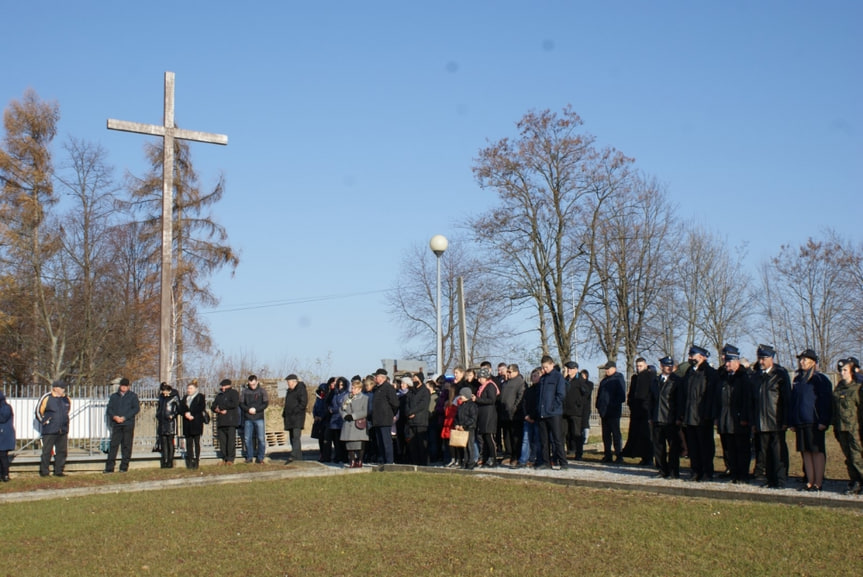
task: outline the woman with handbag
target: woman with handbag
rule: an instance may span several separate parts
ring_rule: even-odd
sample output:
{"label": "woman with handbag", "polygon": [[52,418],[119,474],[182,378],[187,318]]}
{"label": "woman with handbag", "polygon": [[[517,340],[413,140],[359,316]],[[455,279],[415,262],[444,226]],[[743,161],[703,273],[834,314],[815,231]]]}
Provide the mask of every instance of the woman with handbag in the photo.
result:
{"label": "woman with handbag", "polygon": [[180,403],[178,393],[169,384],[162,382],[159,388],[160,393],[156,413],[159,451],[161,455],[160,468],[173,468],[174,458],[174,438],[177,432],[177,418]]}
{"label": "woman with handbag", "polygon": [[198,390],[197,380],[193,380],[187,387],[187,394],[183,399],[180,406],[180,412],[183,416],[183,431],[186,447],[186,467],[192,469],[198,469],[200,454],[200,440],[205,424],[209,422],[209,416],[206,412],[206,402],[205,395]]}
{"label": "woman with handbag", "polygon": [[[456,431],[467,431],[468,437],[466,446],[463,450],[466,454],[463,469],[471,470],[475,468],[477,457],[474,444],[478,413],[478,408],[474,400],[474,395],[472,391],[469,387],[465,386],[459,392],[459,397],[455,400],[458,404],[458,410],[454,421],[455,425],[453,429]],[[451,444],[455,445],[452,430],[451,432]]]}
{"label": "woman with handbag", "polygon": [[367,424],[368,408],[368,398],[363,392],[363,385],[359,377],[355,377],[350,384],[349,393],[344,396],[339,408],[339,413],[342,419],[341,441],[345,443],[349,462],[346,466],[350,468],[362,468],[363,445],[368,439],[368,428]]}

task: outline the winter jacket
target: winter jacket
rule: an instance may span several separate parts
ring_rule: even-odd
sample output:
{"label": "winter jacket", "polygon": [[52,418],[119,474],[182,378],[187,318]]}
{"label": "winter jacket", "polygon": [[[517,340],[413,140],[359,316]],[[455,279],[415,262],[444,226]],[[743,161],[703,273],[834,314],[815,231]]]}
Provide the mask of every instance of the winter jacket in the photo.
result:
{"label": "winter jacket", "polygon": [[832,421],[832,386],[828,378],[822,373],[815,371],[807,378],[807,374],[802,371],[798,371],[793,383],[791,398],[791,410],[789,416],[789,426],[794,427],[806,425],[821,425],[828,427]]}
{"label": "winter jacket", "polygon": [[177,434],[177,416],[179,412],[180,405],[180,401],[176,390],[172,390],[169,396],[159,395],[156,413],[157,427],[157,434],[161,436],[172,436]]}
{"label": "winter jacket", "polygon": [[630,385],[627,397],[627,404],[630,409],[630,419],[648,420],[650,412],[650,388],[656,377],[656,373],[650,369],[646,369],[631,376]]}
{"label": "winter jacket", "polygon": [[458,406],[458,410],[455,417],[454,426],[460,426],[465,430],[473,430],[476,428],[478,412],[478,408],[475,402],[468,400],[464,400]]}
{"label": "winter jacket", "polygon": [[679,393],[678,389],[682,381],[676,374],[672,373],[668,376],[662,375],[657,376],[651,386],[650,397],[650,419],[653,423],[661,425],[672,425],[676,423],[679,413],[677,406]]}
{"label": "winter jacket", "polygon": [[564,405],[563,414],[573,420],[575,429],[579,431],[585,428],[589,427],[590,405],[590,397],[593,388],[593,384],[586,380],[580,375],[567,383],[567,393]]}
{"label": "winter jacket", "polygon": [[524,379],[520,374],[514,377],[505,381],[501,387],[499,401],[501,408],[501,416],[503,421],[511,421],[515,420],[518,407],[522,400],[525,389],[525,383]]}
{"label": "winter jacket", "polygon": [[399,408],[399,400],[393,386],[388,380],[374,388],[374,394],[372,408],[373,427],[392,427],[395,415]]}
{"label": "winter jacket", "polygon": [[852,433],[856,436],[860,434],[862,413],[861,410],[861,404],[863,404],[861,397],[861,384],[855,381],[847,384],[844,380],[840,380],[833,392],[833,421],[834,433],[844,432],[848,432]]}
{"label": "winter jacket", "polygon": [[788,425],[788,415],[790,410],[791,384],[788,372],[778,364],[774,364],[768,372],[757,368],[751,376],[752,408],[752,424],[756,432],[776,432],[784,430]]}
{"label": "winter jacket", "polygon": [[[182,420],[182,427],[183,435],[188,437],[199,436],[203,434],[204,424],[203,419],[203,415],[206,410],[206,399],[203,393],[198,392],[192,397],[187,396],[182,399],[179,410]],[[185,416],[186,412],[192,416],[192,420],[188,420]]]}
{"label": "winter jacket", "polygon": [[[213,402],[211,407],[215,414],[217,427],[238,427],[240,420],[240,414],[238,410],[239,404],[239,393],[232,388],[228,388],[224,391],[218,393]],[[224,414],[216,413],[217,409],[228,411]]]}
{"label": "winter jacket", "polygon": [[624,378],[621,373],[615,372],[613,375],[607,376],[601,380],[597,393],[596,404],[597,410],[601,418],[606,419],[620,418],[622,413],[622,406],[625,401],[626,394]]}
{"label": "winter jacket", "polygon": [[16,435],[14,427],[14,418],[12,407],[8,402],[4,393],[0,391],[0,451],[11,451],[15,449],[16,441]]}
{"label": "winter jacket", "polygon": [[563,413],[563,404],[566,394],[566,383],[562,374],[557,368],[542,376],[538,384],[539,388],[538,399],[539,406],[538,411],[540,419],[555,416],[561,416]]}
{"label": "winter jacket", "polygon": [[718,430],[720,434],[739,434],[748,433],[751,429],[751,385],[748,373],[744,367],[740,366],[737,371],[727,374],[720,384],[720,405],[718,419]]}
{"label": "winter jacket", "polygon": [[[247,385],[243,387],[240,397],[240,407],[243,413],[244,419],[253,420],[261,420],[265,418],[265,411],[269,404],[268,392],[259,384],[254,390]],[[248,410],[255,408],[255,413],[251,414]]]}
{"label": "winter jacket", "polygon": [[[367,421],[363,428],[357,427],[357,422],[361,419],[367,419],[368,411],[368,398],[364,393],[360,393],[352,397],[350,394],[346,395],[339,409],[343,423],[340,438],[343,441],[368,441],[368,425]],[[344,418],[350,414],[350,421]]]}
{"label": "winter jacket", "polygon": [[478,408],[477,423],[477,432],[480,434],[494,434],[497,430],[497,399],[499,395],[497,384],[493,379],[489,379],[484,386],[481,384],[475,402]]}
{"label": "winter jacket", "polygon": [[[406,415],[407,419],[406,423],[410,426],[421,428],[427,428],[429,424],[429,415],[430,393],[428,389],[423,383],[418,386],[414,386],[409,392],[406,407]],[[414,414],[414,418],[408,418]]]}
{"label": "winter jacket", "polygon": [[[111,426],[120,425],[134,427],[136,415],[140,412],[140,405],[138,397],[136,393],[131,390],[122,395],[119,391],[112,394],[109,399],[106,411],[107,418]],[[115,417],[124,417],[124,423],[117,423],[112,419]]]}
{"label": "winter jacket", "polygon": [[303,429],[305,425],[306,411],[308,400],[307,388],[304,382],[298,382],[294,388],[286,391],[284,407],[282,413],[284,430]]}
{"label": "winter jacket", "polygon": [[699,367],[690,366],[686,373],[681,391],[679,409],[682,423],[687,426],[712,425],[718,414],[719,398],[719,387],[717,371],[704,360]]}
{"label": "winter jacket", "polygon": [[41,431],[42,435],[49,435],[66,434],[69,432],[71,401],[68,396],[55,397],[50,393],[43,397],[38,411],[41,416]]}

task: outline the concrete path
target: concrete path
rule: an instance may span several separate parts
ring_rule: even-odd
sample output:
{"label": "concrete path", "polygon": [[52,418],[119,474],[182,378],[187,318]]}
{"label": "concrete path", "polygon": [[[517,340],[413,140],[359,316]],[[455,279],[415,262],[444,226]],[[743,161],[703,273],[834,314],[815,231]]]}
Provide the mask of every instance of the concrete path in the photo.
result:
{"label": "concrete path", "polygon": [[825,490],[819,493],[799,492],[796,486],[784,490],[766,489],[753,485],[736,485],[722,481],[698,483],[654,478],[655,472],[652,468],[622,465],[606,465],[590,462],[573,463],[566,471],[522,469],[511,469],[503,467],[477,469],[470,471],[447,469],[443,467],[418,467],[406,465],[367,466],[362,469],[346,469],[340,466],[321,464],[314,461],[304,461],[277,471],[265,471],[127,483],[66,489],[56,488],[24,492],[0,493],[0,503],[8,503],[63,498],[100,494],[112,494],[225,484],[249,483],[255,481],[272,481],[338,475],[376,473],[412,473],[479,475],[488,478],[527,479],[535,481],[603,489],[609,489],[679,496],[795,505],[863,509],[863,497],[843,495],[845,481],[825,481]]}

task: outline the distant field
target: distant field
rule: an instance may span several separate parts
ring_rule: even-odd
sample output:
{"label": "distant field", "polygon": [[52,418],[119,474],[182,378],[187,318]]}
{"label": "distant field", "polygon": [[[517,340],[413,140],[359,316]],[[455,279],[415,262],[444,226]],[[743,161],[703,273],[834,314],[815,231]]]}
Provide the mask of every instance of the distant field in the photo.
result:
{"label": "distant field", "polygon": [[430,475],[419,473],[373,473],[111,495],[0,505],[0,575],[175,575],[198,576],[237,575],[853,575],[863,575],[863,515],[854,511],[692,499],[554,485],[531,481],[495,479],[479,475]]}

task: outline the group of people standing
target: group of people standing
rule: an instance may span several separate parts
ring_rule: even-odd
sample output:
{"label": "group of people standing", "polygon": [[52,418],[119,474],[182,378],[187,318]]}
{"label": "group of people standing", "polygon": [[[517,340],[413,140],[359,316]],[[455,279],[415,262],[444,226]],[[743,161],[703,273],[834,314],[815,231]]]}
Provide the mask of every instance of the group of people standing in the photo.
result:
{"label": "group of people standing", "polygon": [[[692,481],[708,481],[714,478],[715,434],[719,434],[726,476],[735,484],[753,480],[769,488],[785,488],[788,481],[789,453],[786,441],[786,430],[794,431],[797,451],[801,453],[806,480],[803,490],[821,491],[826,465],[825,432],[831,425],[845,457],[849,478],[847,494],[860,494],[863,481],[863,450],[860,443],[863,418],[860,385],[863,379],[858,360],[854,357],[842,358],[836,366],[841,379],[834,389],[828,377],[818,370],[818,355],[810,348],[797,355],[798,368],[793,377],[775,360],[776,350],[770,345],[759,345],[756,352],[757,363],[746,367],[736,346],[724,345],[722,366],[714,368],[706,361],[711,354],[703,347],[691,346],[687,362],[678,365],[669,355],[659,360],[659,374],[641,358],[637,360],[626,401],[631,409],[629,434],[626,447],[620,448],[619,417],[615,411],[611,419],[603,414],[601,397],[615,398],[614,404],[623,404],[623,381],[612,361],[603,366],[607,373],[599,386],[597,405],[602,419],[605,461],[640,456],[642,465],[655,464],[661,477],[680,478],[680,456],[689,456]],[[756,464],[751,468],[753,453]]]}
{"label": "group of people standing", "polygon": [[[604,373],[596,392],[595,406],[601,421],[604,461],[622,463],[624,457],[639,459],[639,465],[656,467],[661,478],[681,478],[681,457],[689,457],[692,482],[714,479],[715,435],[718,431],[726,475],[736,484],[754,479],[768,488],[784,488],[788,484],[789,454],[785,431],[792,430],[802,457],[807,491],[821,491],[826,465],[825,433],[831,425],[845,457],[849,478],[848,493],[859,494],[863,485],[863,397],[861,393],[863,373],[855,356],[838,361],[840,380],[835,388],[818,367],[818,356],[811,348],[800,352],[794,378],[776,360],[774,347],[759,344],[753,366],[744,365],[738,347],[725,345],[720,368],[711,367],[707,349],[692,345],[686,362],[678,364],[669,355],[659,359],[659,371],[639,357],[628,387],[614,360],[599,367]],[[575,361],[566,362],[562,370],[546,355],[525,380],[516,364],[499,363],[496,375],[487,361],[476,369],[454,368],[454,379],[425,380],[421,372],[401,376],[393,385],[385,368],[363,378],[334,377],[316,388],[311,435],[319,441],[320,460],[355,468],[370,463],[440,464],[468,469],[499,466],[567,469],[570,459],[581,460],[588,435],[594,385]],[[225,378],[209,408],[214,414],[221,464],[234,464],[237,428],[243,431],[243,457],[247,463],[264,463],[266,447],[265,413],[270,398],[253,374],[240,392]],[[174,467],[176,441],[182,424],[186,468],[198,468],[201,436],[210,419],[206,399],[193,380],[182,397],[169,385],[162,382],[156,410],[158,444],[162,468]],[[41,476],[49,475],[52,452],[55,476],[64,476],[70,405],[65,382],[57,381],[36,407],[42,434]],[[108,401],[106,416],[112,431],[104,473],[112,473],[120,450],[120,472],[128,471],[139,400],[124,377]],[[305,384],[294,373],[286,377],[287,387],[282,417],[292,448],[288,463],[302,459],[301,435],[305,425],[308,400]],[[15,445],[11,406],[0,391],[0,481],[9,481],[9,452]],[[620,427],[624,402],[630,407],[629,433],[624,447]]]}

